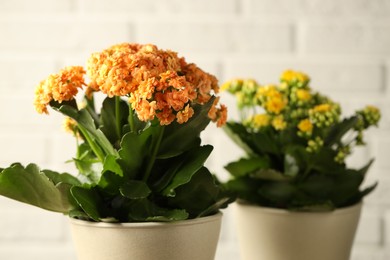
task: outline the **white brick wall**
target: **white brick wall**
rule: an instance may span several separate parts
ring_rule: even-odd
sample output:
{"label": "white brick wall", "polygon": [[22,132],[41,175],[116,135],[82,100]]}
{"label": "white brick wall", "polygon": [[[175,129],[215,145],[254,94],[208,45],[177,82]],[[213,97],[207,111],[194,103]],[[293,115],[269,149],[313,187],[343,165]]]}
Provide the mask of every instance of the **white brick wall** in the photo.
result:
{"label": "white brick wall", "polygon": [[[123,41],[157,44],[161,48],[173,49],[206,70],[217,75],[221,82],[234,77],[252,77],[264,83],[276,81],[281,71],[289,67],[305,71],[313,77],[313,86],[341,102],[347,113],[368,103],[378,105],[384,113],[380,129],[372,132],[368,136],[370,145],[351,159],[351,163],[358,164],[370,157],[377,157],[367,182],[379,180],[379,187],[366,201],[353,252],[352,260],[390,260],[390,162],[390,0],[186,0],[109,0],[0,0],[0,165],[5,166],[15,161],[38,163],[43,166],[71,172],[73,168],[63,162],[73,155],[74,143],[61,129],[61,117],[52,112],[49,117],[37,115],[32,107],[33,89],[40,80],[65,65],[83,64],[90,53]],[[58,259],[69,260],[75,258],[66,217],[0,198],[0,259],[9,260],[35,259],[44,260]],[[223,178],[228,177],[222,166],[242,153],[216,128],[212,127],[204,133],[204,141],[215,145],[215,150],[207,164]],[[229,208],[225,213],[221,239],[217,255],[218,260],[239,260],[233,217]],[[224,95],[224,101],[230,106],[230,117],[235,118],[234,100]]]}

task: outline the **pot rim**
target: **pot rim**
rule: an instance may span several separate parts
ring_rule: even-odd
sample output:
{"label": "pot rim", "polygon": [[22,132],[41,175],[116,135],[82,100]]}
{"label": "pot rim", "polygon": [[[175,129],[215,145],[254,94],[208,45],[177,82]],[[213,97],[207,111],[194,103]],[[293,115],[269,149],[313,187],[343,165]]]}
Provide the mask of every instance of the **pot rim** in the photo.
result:
{"label": "pot rim", "polygon": [[257,209],[270,214],[281,215],[293,215],[291,214],[300,215],[312,215],[316,214],[321,215],[332,215],[338,214],[336,215],[345,214],[351,214],[351,212],[360,211],[362,207],[364,201],[360,201],[350,206],[339,208],[329,211],[294,211],[286,209],[278,208],[266,207],[254,204],[252,204],[242,200],[237,200],[236,202],[236,206],[248,208],[252,208],[253,210]]}
{"label": "pot rim", "polygon": [[177,227],[178,226],[184,226],[195,225],[208,222],[216,222],[221,219],[223,214],[219,210],[219,212],[213,215],[197,218],[177,221],[165,222],[121,222],[117,223],[99,222],[95,222],[77,219],[76,218],[68,217],[71,224],[76,225],[83,226],[87,226],[97,228],[170,228],[173,226]]}

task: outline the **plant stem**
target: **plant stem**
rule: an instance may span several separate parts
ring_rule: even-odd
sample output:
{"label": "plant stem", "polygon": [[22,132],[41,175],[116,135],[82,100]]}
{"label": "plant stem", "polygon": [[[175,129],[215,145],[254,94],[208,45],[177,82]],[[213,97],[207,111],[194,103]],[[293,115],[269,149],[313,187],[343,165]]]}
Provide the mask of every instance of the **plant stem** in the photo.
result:
{"label": "plant stem", "polygon": [[148,182],[147,181],[151,173],[158,151],[159,150],[162,139],[164,133],[165,127],[162,127],[157,138],[157,140],[154,145],[153,148],[152,154],[147,166],[143,179],[144,182]]}
{"label": "plant stem", "polygon": [[130,132],[134,132],[135,131],[134,118],[134,112],[132,108],[132,106],[133,105],[129,104],[129,115],[128,120],[130,128]]}
{"label": "plant stem", "polygon": [[120,102],[120,98],[119,96],[115,96],[115,108],[116,126],[116,133],[117,131],[118,140],[122,139],[121,138],[121,117]]}
{"label": "plant stem", "polygon": [[78,127],[80,131],[83,135],[85,138],[87,142],[90,146],[92,150],[101,162],[103,162],[105,157],[105,156],[103,152],[99,146],[93,139],[89,134],[87,130],[83,127],[80,125],[78,125]]}

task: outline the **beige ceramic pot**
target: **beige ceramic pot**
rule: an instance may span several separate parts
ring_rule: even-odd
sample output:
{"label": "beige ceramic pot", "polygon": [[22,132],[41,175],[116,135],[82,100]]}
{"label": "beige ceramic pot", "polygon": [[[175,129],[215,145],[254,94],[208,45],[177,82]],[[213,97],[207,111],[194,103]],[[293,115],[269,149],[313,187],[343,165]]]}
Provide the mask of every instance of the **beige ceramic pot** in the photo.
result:
{"label": "beige ceramic pot", "polygon": [[72,233],[77,255],[79,260],[189,260],[213,260],[215,256],[218,241],[220,232],[222,213],[201,218],[168,223],[155,222],[135,223],[98,223],[90,222],[74,219],[70,219]]}
{"label": "beige ceramic pot", "polygon": [[234,206],[237,228],[237,232],[240,248],[241,260],[346,260],[350,259],[350,254],[360,216],[361,208],[361,203],[355,205],[350,207],[338,209],[331,212],[294,212],[283,210],[250,205],[238,202]]}

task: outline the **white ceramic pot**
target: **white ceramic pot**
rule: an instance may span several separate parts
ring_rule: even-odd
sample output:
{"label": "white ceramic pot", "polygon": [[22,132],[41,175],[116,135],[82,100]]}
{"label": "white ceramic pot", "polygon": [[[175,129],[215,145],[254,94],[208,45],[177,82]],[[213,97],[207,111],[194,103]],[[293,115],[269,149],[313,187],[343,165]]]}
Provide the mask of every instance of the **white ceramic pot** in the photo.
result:
{"label": "white ceramic pot", "polygon": [[237,232],[240,248],[241,260],[349,260],[355,234],[359,220],[362,204],[360,203],[350,207],[338,209],[331,212],[293,212],[280,209],[266,208],[258,206],[250,205],[241,202],[233,204],[236,222]]}
{"label": "white ceramic pot", "polygon": [[85,221],[74,219],[70,219],[72,233],[77,255],[79,260],[213,260],[215,256],[218,241],[220,232],[222,213],[201,218],[167,223],[156,222],[134,223],[98,223]]}

